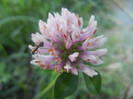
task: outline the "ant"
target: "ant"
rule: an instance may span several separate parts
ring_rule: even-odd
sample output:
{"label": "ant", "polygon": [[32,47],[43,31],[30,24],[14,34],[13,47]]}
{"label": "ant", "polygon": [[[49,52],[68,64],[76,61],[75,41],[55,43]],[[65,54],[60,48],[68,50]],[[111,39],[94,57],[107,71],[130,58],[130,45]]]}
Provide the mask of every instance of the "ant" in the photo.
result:
{"label": "ant", "polygon": [[44,43],[42,42],[40,42],[39,45],[38,44],[34,50],[33,48],[32,54],[36,54],[35,53],[38,49],[39,47],[43,47],[44,45]]}

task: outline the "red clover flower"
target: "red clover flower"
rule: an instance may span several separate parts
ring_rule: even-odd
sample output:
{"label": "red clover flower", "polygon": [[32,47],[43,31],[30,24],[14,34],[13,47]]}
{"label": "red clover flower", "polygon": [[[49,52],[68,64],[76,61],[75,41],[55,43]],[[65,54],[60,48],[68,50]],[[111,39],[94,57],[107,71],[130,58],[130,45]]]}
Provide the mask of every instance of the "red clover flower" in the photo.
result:
{"label": "red clover flower", "polygon": [[[82,29],[83,25],[83,19],[80,17],[69,11],[65,8],[62,8],[61,15],[58,13],[54,13],[54,16],[49,13],[48,18],[46,23],[41,20],[39,20],[39,27],[41,34],[39,33],[32,34],[32,40],[35,44],[36,46],[29,45],[29,47],[33,53],[34,50],[33,56],[32,54],[33,60],[31,60],[31,64],[35,64],[36,65],[41,66],[42,69],[53,69],[61,74],[61,70],[70,73],[77,75],[78,75],[78,71],[79,69],[86,74],[91,77],[92,77],[99,74],[91,67],[85,66],[85,64],[83,64],[83,60],[84,61],[88,62],[94,65],[99,65],[103,63],[103,62],[99,57],[103,56],[106,52],[107,54],[107,50],[106,48],[102,49],[97,49],[98,48],[100,47],[105,43],[106,39],[103,35],[93,38],[93,36],[96,32],[97,28],[97,21],[95,21],[95,19],[94,15],[92,15],[89,22],[87,27],[84,29]],[[98,50],[93,51],[90,49],[96,49]],[[41,47],[40,43],[42,43]]]}

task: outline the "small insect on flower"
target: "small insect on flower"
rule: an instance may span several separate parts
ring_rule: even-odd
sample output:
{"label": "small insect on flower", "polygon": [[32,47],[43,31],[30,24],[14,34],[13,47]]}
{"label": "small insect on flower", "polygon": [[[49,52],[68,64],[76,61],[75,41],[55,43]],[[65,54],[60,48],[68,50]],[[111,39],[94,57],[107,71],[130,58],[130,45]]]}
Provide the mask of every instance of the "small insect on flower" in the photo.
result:
{"label": "small insect on flower", "polygon": [[[95,19],[94,15],[92,15],[89,22],[87,27],[83,30],[83,21],[82,17],[80,17],[71,12],[67,9],[66,8],[62,8],[61,14],[55,12],[53,16],[50,12],[48,15],[47,23],[42,21],[43,20],[39,20],[39,27],[40,33],[34,33],[31,35],[32,40],[35,44],[36,46],[29,45],[29,47],[32,51],[32,55],[33,59],[32,58],[31,64],[33,64],[38,65],[42,67],[43,65],[43,69],[51,69],[55,70],[60,73],[62,71],[76,75],[78,75],[78,71],[79,69],[86,74],[91,77],[92,77],[99,74],[92,68],[85,65],[84,63],[87,62],[91,63],[93,65],[99,65],[103,63],[103,61],[98,57],[100,57],[107,53],[107,49],[106,48],[98,49],[100,47],[105,43],[106,39],[103,35],[95,37],[94,36],[96,32],[97,28],[97,22]],[[40,53],[35,53],[35,52],[39,52]],[[96,49],[98,50],[94,50],[94,49]]]}
{"label": "small insect on flower", "polygon": [[32,50],[32,54],[36,54],[35,53],[38,49],[39,47],[43,47],[45,45],[43,44],[45,43],[41,42],[35,47],[36,48]]}

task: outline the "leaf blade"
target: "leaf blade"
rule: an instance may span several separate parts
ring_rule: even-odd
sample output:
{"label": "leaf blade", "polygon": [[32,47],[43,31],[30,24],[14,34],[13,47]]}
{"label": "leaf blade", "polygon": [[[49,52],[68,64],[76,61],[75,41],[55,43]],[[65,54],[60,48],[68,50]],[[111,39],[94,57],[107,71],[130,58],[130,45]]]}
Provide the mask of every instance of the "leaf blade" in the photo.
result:
{"label": "leaf blade", "polygon": [[101,76],[99,72],[97,73],[99,74],[93,77],[90,77],[87,75],[83,73],[84,79],[85,79],[85,83],[87,88],[90,93],[96,95],[100,94],[100,93],[102,82]]}
{"label": "leaf blade", "polygon": [[75,92],[77,88],[78,84],[78,76],[74,75],[73,74],[64,72],[64,73],[61,74],[57,79],[55,83],[54,90],[54,99],[63,99],[63,98],[68,96]]}

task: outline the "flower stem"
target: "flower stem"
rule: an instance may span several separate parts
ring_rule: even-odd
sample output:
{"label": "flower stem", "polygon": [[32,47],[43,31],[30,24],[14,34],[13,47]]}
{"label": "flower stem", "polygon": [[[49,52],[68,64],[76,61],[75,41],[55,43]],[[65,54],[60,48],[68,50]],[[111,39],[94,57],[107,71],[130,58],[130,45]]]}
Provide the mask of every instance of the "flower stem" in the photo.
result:
{"label": "flower stem", "polygon": [[50,90],[55,83],[56,80],[59,75],[57,75],[53,81],[52,80],[50,84],[49,82],[49,85],[45,88],[36,96],[35,97],[34,99],[39,99],[46,93]]}

